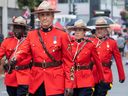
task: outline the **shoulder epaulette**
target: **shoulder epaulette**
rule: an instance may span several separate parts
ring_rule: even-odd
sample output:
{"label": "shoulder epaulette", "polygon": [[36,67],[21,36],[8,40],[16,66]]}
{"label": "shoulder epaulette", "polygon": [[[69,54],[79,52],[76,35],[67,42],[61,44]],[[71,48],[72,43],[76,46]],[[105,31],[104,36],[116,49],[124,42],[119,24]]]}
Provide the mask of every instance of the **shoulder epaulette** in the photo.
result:
{"label": "shoulder epaulette", "polygon": [[57,27],[55,27],[55,29],[66,32],[66,31],[63,27],[62,29]]}

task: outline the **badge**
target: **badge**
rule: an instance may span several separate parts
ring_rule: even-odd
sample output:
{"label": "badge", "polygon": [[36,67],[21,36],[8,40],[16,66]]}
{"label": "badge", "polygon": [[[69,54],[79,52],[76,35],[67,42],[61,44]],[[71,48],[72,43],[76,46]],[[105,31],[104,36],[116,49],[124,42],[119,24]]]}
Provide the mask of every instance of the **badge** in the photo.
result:
{"label": "badge", "polygon": [[57,44],[57,37],[55,35],[53,38],[53,44]]}
{"label": "badge", "polygon": [[107,41],[107,48],[111,47],[110,46]]}
{"label": "badge", "polygon": [[48,31],[51,31],[51,28],[48,28]]}
{"label": "badge", "polygon": [[70,70],[70,71],[72,74],[75,70],[74,66],[72,66]]}
{"label": "badge", "polygon": [[74,80],[74,75],[70,75],[70,80],[74,81],[72,80]]}
{"label": "badge", "polygon": [[55,52],[55,50],[52,50],[52,52]]}
{"label": "badge", "polygon": [[66,49],[71,50],[71,44],[68,44],[68,48]]}
{"label": "badge", "polygon": [[70,80],[72,80],[73,81],[75,77],[74,74],[75,69],[73,65],[70,70]]}

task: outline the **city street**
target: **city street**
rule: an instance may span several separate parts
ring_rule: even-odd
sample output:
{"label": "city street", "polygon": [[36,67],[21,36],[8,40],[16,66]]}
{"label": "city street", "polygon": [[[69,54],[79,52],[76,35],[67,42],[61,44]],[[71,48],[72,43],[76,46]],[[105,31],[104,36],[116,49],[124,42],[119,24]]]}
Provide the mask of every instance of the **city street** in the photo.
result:
{"label": "city street", "polygon": [[[114,79],[113,86],[112,90],[109,92],[107,96],[127,96],[128,92],[128,77],[127,79],[128,75],[128,64],[127,67],[124,62],[124,65],[126,76],[126,78],[125,83],[121,84],[122,83],[119,83],[117,71],[115,62],[114,64],[113,62],[113,67],[112,65]],[[3,78],[4,77],[0,76],[0,96],[8,96],[5,90],[5,87],[3,83]],[[123,58],[123,63],[124,61],[125,63],[125,58]]]}

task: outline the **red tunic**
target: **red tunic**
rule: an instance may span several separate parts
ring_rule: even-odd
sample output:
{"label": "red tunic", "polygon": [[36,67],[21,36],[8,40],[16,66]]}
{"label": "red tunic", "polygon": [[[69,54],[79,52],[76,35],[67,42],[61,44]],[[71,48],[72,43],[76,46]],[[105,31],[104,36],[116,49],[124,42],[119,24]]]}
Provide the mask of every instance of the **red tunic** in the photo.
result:
{"label": "red tunic", "polygon": [[[11,74],[7,74],[9,73],[5,72],[5,84],[8,86],[13,86],[24,85],[28,85],[30,81],[30,69],[26,69],[24,70],[13,70]],[[8,60],[8,61],[13,57],[14,53],[14,51],[18,43],[18,39],[17,39],[14,37],[9,37],[11,38],[6,38],[2,43],[0,49],[0,59],[5,55]],[[18,63],[15,65],[19,66],[17,65],[22,65],[29,64],[31,59],[31,55],[28,55],[27,58],[26,58],[20,62],[16,62]],[[21,45],[21,44],[16,48],[18,49]]]}
{"label": "red tunic", "polygon": [[[105,62],[105,63],[109,63],[111,61],[112,57],[112,55],[115,59],[116,64],[118,71],[119,76],[119,80],[125,80],[125,75],[122,62],[121,56],[119,51],[117,45],[116,41],[111,38],[106,38],[104,41],[100,42],[99,39],[95,38],[92,38],[92,42],[97,46],[97,51],[100,59],[102,63]],[[105,77],[105,81],[111,83],[113,80],[112,72],[111,68],[110,68],[103,66],[104,76]],[[98,74],[96,75],[97,70],[96,69],[95,67],[94,69],[94,74],[95,72],[94,76],[96,80],[96,84],[98,81]]]}
{"label": "red tunic", "polygon": [[[42,30],[40,30],[40,33],[42,37],[47,49],[49,52],[57,61],[62,60],[63,62],[63,64],[57,67],[44,68],[38,67],[33,66],[32,69],[32,73],[31,71],[32,76],[31,77],[31,81],[29,89],[30,94],[31,93],[35,93],[36,91],[43,82],[44,82],[46,91],[47,96],[48,95],[56,94],[60,94],[64,93],[64,88],[72,88],[73,84],[73,81],[70,80],[70,69],[73,65],[72,60],[67,49],[68,45],[69,44],[70,44],[67,33],[63,32],[62,31],[55,28],[54,28],[49,32],[42,32]],[[20,48],[19,52],[17,52],[17,60],[20,61],[25,58],[27,53],[32,53],[33,61],[36,62],[40,62],[40,63],[45,61],[46,62],[52,62],[52,60],[48,57],[39,40],[39,37],[37,33],[37,30],[31,30],[33,31],[29,32],[27,37],[25,41]],[[66,78],[65,76],[66,74]]]}
{"label": "red tunic", "polygon": [[[85,66],[89,66],[90,62],[91,64],[92,59],[94,60],[95,64],[96,65],[98,69],[98,73],[100,74],[100,80],[104,80],[103,72],[100,60],[96,51],[96,47],[95,46],[92,42],[88,41],[83,41],[79,43],[74,40],[71,45],[72,45],[72,53],[74,57],[77,51],[78,53],[78,49],[79,51],[85,42],[87,43],[85,45],[79,54],[77,55],[75,60],[76,64],[76,65]],[[75,73],[75,87],[77,88],[90,87],[94,87],[95,81],[94,83],[94,78],[92,72],[92,70],[90,69],[84,69],[82,70],[76,70]]]}

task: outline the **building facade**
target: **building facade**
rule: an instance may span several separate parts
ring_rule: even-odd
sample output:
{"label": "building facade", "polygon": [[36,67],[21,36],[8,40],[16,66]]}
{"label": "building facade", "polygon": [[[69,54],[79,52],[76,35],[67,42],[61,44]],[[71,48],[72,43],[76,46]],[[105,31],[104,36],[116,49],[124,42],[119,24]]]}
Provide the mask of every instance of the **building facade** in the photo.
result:
{"label": "building facade", "polygon": [[18,16],[22,14],[22,11],[18,9],[17,2],[17,0],[0,0],[1,4],[0,2],[0,34],[1,32],[4,36],[5,38],[10,30],[10,25],[9,27],[10,23],[12,23],[12,17],[14,16]]}
{"label": "building facade", "polygon": [[[0,0],[1,4],[0,2],[0,33],[3,33],[6,38],[8,32],[10,28],[8,27],[9,26],[7,25],[11,23],[11,18],[14,16],[18,16],[22,14],[23,13],[22,11],[18,9],[17,2],[17,0]],[[61,13],[59,14],[69,14],[70,11],[73,10],[72,4],[74,3],[76,5],[75,8],[76,14],[78,18],[82,18],[86,23],[89,19],[90,13],[90,0],[57,0],[58,2],[57,6],[58,10],[61,10]],[[125,0],[101,0],[101,6],[100,4],[101,9],[109,9],[111,12],[111,17],[115,19],[119,19],[120,17],[120,11],[124,9],[125,4]]]}
{"label": "building facade", "polygon": [[[62,11],[61,14],[68,14],[69,12],[70,6],[69,8],[70,4],[69,5],[70,1],[72,3],[74,2],[76,5],[76,10],[77,16],[78,18],[82,18],[83,19],[87,22],[89,19],[90,9],[89,11],[90,7],[90,0],[58,0],[58,9]],[[125,0],[100,0],[101,3],[100,8],[102,10],[109,9],[111,13],[111,14],[110,16],[114,19],[119,20],[120,18],[120,11],[124,10],[125,2]]]}

